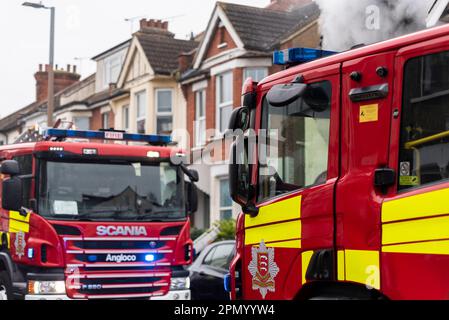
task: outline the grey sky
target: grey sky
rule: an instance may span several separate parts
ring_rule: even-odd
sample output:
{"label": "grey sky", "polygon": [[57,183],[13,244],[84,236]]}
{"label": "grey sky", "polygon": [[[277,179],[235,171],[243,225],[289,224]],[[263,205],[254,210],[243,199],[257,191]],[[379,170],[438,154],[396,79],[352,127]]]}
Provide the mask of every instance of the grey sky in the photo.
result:
{"label": "grey sky", "polygon": [[[65,68],[67,64],[77,64],[82,76],[85,77],[95,71],[95,65],[89,58],[129,38],[131,33],[131,24],[124,21],[125,18],[145,16],[149,18],[164,19],[169,18],[169,28],[179,38],[186,38],[192,31],[196,33],[200,32],[205,28],[216,1],[211,0],[56,0],[44,0],[44,5],[56,7],[56,34],[55,63]],[[44,64],[48,62],[49,39],[49,10],[41,10],[20,6],[26,0],[3,0],[0,9],[0,35],[1,51],[0,68],[1,72],[0,81],[0,117],[6,116],[14,111],[27,105],[35,100],[35,85],[34,74],[37,70],[40,63]],[[266,6],[271,0],[227,0],[230,2],[258,6]],[[138,18],[134,21],[133,32],[138,28]],[[74,60],[78,57],[84,60]],[[37,2],[40,0],[28,0]]]}

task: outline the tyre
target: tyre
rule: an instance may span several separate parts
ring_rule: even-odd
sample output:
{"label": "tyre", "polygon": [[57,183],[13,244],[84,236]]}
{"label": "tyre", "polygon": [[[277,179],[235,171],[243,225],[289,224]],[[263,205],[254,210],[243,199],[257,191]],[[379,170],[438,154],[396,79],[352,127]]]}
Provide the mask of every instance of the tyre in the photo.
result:
{"label": "tyre", "polygon": [[0,300],[12,300],[12,286],[11,281],[7,272],[5,271],[0,271]]}

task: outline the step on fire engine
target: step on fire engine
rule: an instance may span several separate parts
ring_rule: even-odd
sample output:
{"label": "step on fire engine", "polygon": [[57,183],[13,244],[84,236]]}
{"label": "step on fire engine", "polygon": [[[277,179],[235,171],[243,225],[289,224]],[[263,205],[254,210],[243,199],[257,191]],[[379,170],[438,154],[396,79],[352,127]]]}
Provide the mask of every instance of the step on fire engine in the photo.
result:
{"label": "step on fire engine", "polygon": [[[189,214],[196,211],[197,201],[194,182],[198,181],[198,174],[186,168],[182,161],[182,152],[170,146],[171,138],[166,136],[131,134],[120,131],[79,131],[54,128],[46,130],[42,141],[4,146],[0,148],[2,189],[2,203],[0,222],[0,299],[52,300],[57,299],[190,299],[189,273],[184,267],[192,262],[193,249],[190,233]],[[185,181],[185,176],[189,176],[190,182]]]}
{"label": "step on fire engine", "polygon": [[[232,148],[230,171],[230,188],[233,199],[243,207],[243,213],[238,217],[236,241],[237,253],[224,284],[235,299],[449,299],[449,155],[449,26],[445,25],[395,39],[337,54],[308,49],[292,49],[276,53],[274,62],[291,65],[286,70],[271,76],[256,84],[249,80],[244,87],[243,106],[233,112],[230,129],[261,129],[279,132],[277,155],[267,153],[265,162],[246,163],[249,155],[261,156],[260,144],[245,143],[246,148],[237,148],[238,143],[249,140],[248,135],[241,135]],[[241,164],[235,163],[235,159],[244,159]]]}

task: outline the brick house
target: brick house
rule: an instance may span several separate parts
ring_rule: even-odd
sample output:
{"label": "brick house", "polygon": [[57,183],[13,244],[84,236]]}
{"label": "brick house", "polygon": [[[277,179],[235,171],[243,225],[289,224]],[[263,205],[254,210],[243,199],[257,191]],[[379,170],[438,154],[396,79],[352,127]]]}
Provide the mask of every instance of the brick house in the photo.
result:
{"label": "brick house", "polygon": [[[0,120],[0,144],[11,144],[27,129],[33,127],[37,124],[42,126],[46,126],[47,120],[47,106],[48,72],[48,67],[40,65],[38,70],[34,76],[36,80],[36,100],[32,103],[5,117]],[[76,71],[76,66],[72,69],[69,65],[65,70],[56,66],[54,74],[55,100],[55,111],[59,105],[59,99],[63,91],[75,84],[79,82],[80,76]]]}
{"label": "brick house", "polygon": [[259,81],[268,75],[280,70],[278,66],[272,66],[272,54],[274,50],[295,46],[310,47],[319,47],[321,42],[318,24],[319,8],[314,2],[302,0],[277,0],[272,2],[265,8],[260,8],[221,2],[217,3],[198,49],[192,57],[191,68],[183,73],[180,81],[187,103],[187,128],[190,135],[190,143],[194,162],[207,145],[209,148],[211,143],[219,145],[221,157],[215,157],[213,165],[195,164],[191,165],[200,172],[201,178],[199,184],[200,189],[205,192],[203,201],[210,204],[208,210],[204,211],[204,228],[209,222],[233,217],[238,210],[229,198],[228,183],[228,166],[222,162],[227,156],[228,147],[223,145],[223,133],[227,127],[233,108],[241,104],[241,91],[245,78],[252,77],[254,81]]}

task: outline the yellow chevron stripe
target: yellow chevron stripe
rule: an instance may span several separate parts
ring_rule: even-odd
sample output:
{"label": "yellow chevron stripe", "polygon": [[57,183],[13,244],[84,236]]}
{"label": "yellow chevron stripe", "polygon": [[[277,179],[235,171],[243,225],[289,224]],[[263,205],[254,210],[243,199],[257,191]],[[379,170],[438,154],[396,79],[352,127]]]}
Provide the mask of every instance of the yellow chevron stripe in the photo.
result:
{"label": "yellow chevron stripe", "polygon": [[25,222],[29,223],[31,214],[29,214],[25,217],[20,214],[19,212],[15,211],[10,211],[9,214],[10,219],[13,219],[18,221]]}
{"label": "yellow chevron stripe", "polygon": [[394,223],[383,225],[382,240],[382,245],[424,241],[431,240],[449,239],[449,216],[443,216],[445,217],[440,217]]}
{"label": "yellow chevron stripe", "polygon": [[449,214],[449,189],[440,190],[395,200],[384,202],[382,208],[382,222],[389,222],[424,217],[428,217],[445,214]]}
{"label": "yellow chevron stripe", "polygon": [[9,232],[14,233],[20,232],[28,233],[29,231],[29,223],[23,222],[18,221],[10,219],[9,222]]}
{"label": "yellow chevron stripe", "polygon": [[289,199],[271,204],[260,208],[259,214],[253,218],[246,214],[245,221],[245,227],[252,227],[267,224],[296,219],[300,219],[301,215],[301,196],[297,196]]}
{"label": "yellow chevron stripe", "polygon": [[445,240],[441,241],[422,242],[406,244],[398,245],[384,246],[382,249],[383,252],[388,253],[400,253],[423,254],[446,255],[449,255],[449,240]]}
{"label": "yellow chevron stripe", "polygon": [[[271,225],[266,226],[247,229],[245,235],[245,245],[250,245],[259,244],[263,239],[265,243],[279,241],[294,239],[299,239],[301,238],[301,220],[296,221],[288,222]],[[288,243],[284,243],[285,245],[294,246],[298,245],[297,248],[300,248],[300,242],[296,241],[296,243],[291,241]],[[268,246],[272,247],[277,244],[271,244]]]}
{"label": "yellow chevron stripe", "polygon": [[302,284],[304,284],[307,282],[306,279],[306,275],[309,264],[313,255],[314,251],[304,251],[306,252],[302,252],[301,256],[302,260],[302,266],[301,264],[302,272]]}

